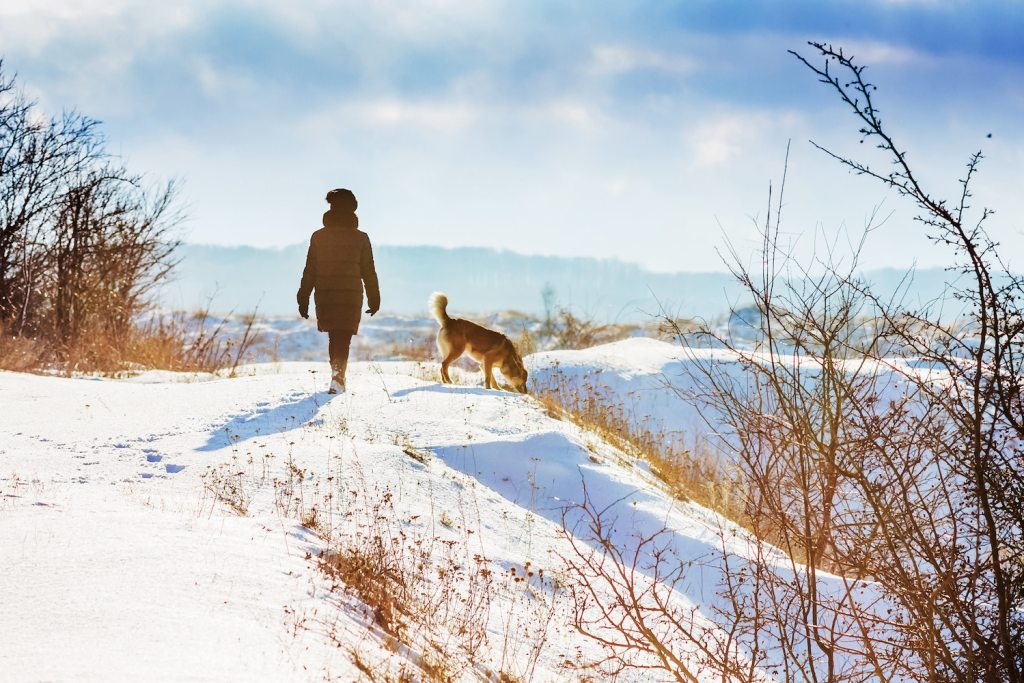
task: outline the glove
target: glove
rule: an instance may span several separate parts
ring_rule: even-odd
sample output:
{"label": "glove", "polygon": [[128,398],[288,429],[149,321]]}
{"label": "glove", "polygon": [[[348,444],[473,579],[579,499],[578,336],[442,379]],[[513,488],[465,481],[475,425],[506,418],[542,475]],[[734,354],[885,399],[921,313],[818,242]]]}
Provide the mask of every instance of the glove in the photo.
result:
{"label": "glove", "polygon": [[378,312],[379,308],[369,308],[364,312],[368,313],[371,317],[375,315]]}
{"label": "glove", "polygon": [[299,305],[299,313],[302,318],[307,319],[309,318],[308,308],[308,304],[304,305]]}

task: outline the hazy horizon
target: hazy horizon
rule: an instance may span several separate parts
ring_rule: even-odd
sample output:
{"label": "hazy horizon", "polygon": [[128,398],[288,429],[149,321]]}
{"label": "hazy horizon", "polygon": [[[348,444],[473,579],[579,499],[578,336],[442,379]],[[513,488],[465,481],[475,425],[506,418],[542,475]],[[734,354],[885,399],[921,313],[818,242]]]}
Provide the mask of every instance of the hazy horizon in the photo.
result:
{"label": "hazy horizon", "polygon": [[[749,295],[725,269],[717,271],[682,271],[659,273],[621,259],[532,255],[486,247],[459,247],[375,245],[375,260],[381,284],[383,313],[427,316],[426,301],[434,290],[446,291],[452,302],[452,310],[467,315],[517,310],[536,315],[543,314],[545,290],[550,289],[554,308],[563,307],[582,317],[609,322],[641,322],[664,312],[674,316],[711,319],[727,314],[730,309],[749,305]],[[182,261],[171,280],[162,288],[161,303],[171,308],[190,310],[211,303],[213,312],[257,310],[267,316],[295,316],[295,296],[306,253],[306,244],[298,243],[285,247],[264,247],[185,244],[181,251]],[[916,269],[912,288],[907,293],[908,302],[924,303],[940,296],[951,275],[940,268]],[[884,296],[890,296],[899,286],[907,270],[884,268],[859,271]]]}
{"label": "hazy horizon", "polygon": [[[635,267],[644,272],[657,275],[692,274],[721,275],[731,276],[728,262],[720,258],[716,261],[706,262],[716,267],[702,267],[702,263],[692,268],[679,268],[660,270],[616,255],[594,256],[529,251],[510,247],[497,247],[484,244],[463,244],[452,246],[425,242],[421,243],[401,243],[377,242],[371,234],[373,248],[434,249],[449,251],[471,251],[476,250],[534,258],[570,261],[576,260],[614,263]],[[305,250],[308,245],[308,239],[285,244],[263,245],[244,243],[219,243],[215,241],[195,241],[186,239],[181,242],[182,248],[194,247],[203,248],[231,249],[281,252],[300,248]],[[908,272],[912,271],[940,269],[944,266],[920,266],[914,263],[909,263],[905,266],[867,266],[856,269],[856,273],[888,271]]]}

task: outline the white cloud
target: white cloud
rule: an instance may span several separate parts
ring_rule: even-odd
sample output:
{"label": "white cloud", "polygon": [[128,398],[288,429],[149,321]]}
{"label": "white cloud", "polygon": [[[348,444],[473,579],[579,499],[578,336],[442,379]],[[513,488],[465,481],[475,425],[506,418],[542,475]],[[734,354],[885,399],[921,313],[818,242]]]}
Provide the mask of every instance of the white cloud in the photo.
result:
{"label": "white cloud", "polygon": [[415,130],[455,133],[485,123],[492,126],[509,126],[533,125],[548,129],[561,125],[575,131],[595,131],[607,121],[583,100],[559,99],[540,103],[509,107],[466,99],[455,100],[411,101],[398,98],[369,98],[325,107],[308,114],[299,125],[309,134],[315,136],[327,130],[336,130],[340,123],[368,128],[385,129],[405,128]]}
{"label": "white cloud", "polygon": [[[195,20],[196,12],[187,2],[169,4],[141,3],[136,0],[48,0],[44,2],[28,2],[24,0],[0,0],[0,22],[6,52],[22,52],[38,55],[64,41],[92,41],[110,51],[122,51],[131,46],[138,48],[156,36],[176,31],[191,24]],[[192,3],[201,8],[202,3]]]}
{"label": "white cloud", "polygon": [[607,179],[604,183],[604,190],[609,194],[613,196],[620,196],[625,194],[631,190],[633,184],[628,178],[621,176],[617,176]]}
{"label": "white cloud", "polygon": [[693,160],[698,167],[709,167],[725,165],[740,156],[746,154],[750,148],[758,146],[760,142],[786,136],[785,132],[801,124],[801,116],[792,112],[743,112],[725,114],[698,124],[687,137],[693,153]]}
{"label": "white cloud", "polygon": [[195,77],[203,93],[209,98],[217,98],[223,95],[228,88],[228,83],[224,77],[219,71],[209,60],[201,58],[197,58],[194,63],[194,71]]}
{"label": "white cloud", "polygon": [[595,76],[614,76],[638,70],[651,70],[677,76],[689,75],[695,69],[696,63],[692,58],[684,55],[632,48],[621,45],[601,45],[593,48],[588,71]]}
{"label": "white cloud", "polygon": [[0,17],[8,18],[30,16],[66,20],[79,20],[88,17],[100,15],[110,17],[122,13],[124,9],[132,4],[131,0],[49,0],[44,3],[38,2],[32,3],[21,0],[0,0]]}
{"label": "white cloud", "polygon": [[[675,250],[648,248],[682,218],[705,234],[717,215],[758,209],[762,179],[776,172],[786,138],[794,140],[794,158],[804,139],[847,128],[848,121],[805,119],[775,108],[801,108],[822,101],[812,78],[798,88],[750,88],[764,61],[766,79],[795,77],[784,49],[800,45],[797,35],[756,33],[724,41],[716,31],[682,33],[684,26],[614,26],[622,14],[584,5],[552,13],[508,0],[303,0],[186,0],[162,5],[143,0],[0,0],[0,39],[8,73],[19,71],[19,82],[53,112],[69,106],[108,121],[110,138],[145,169],[194,179],[188,190],[204,233],[242,241],[279,240],[281,214],[301,209],[299,200],[233,234],[218,217],[231,215],[235,196],[225,199],[223,178],[245,177],[247,187],[282,181],[294,198],[342,173],[385,198],[399,175],[403,192],[424,194],[386,215],[398,238],[411,239],[397,227],[416,223],[435,188],[474,186],[475,205],[461,211],[466,224],[501,220],[518,240],[514,224],[565,225],[564,250],[600,226],[632,221],[649,225],[632,256],[669,269],[680,256]],[[872,40],[835,39],[865,64],[891,65],[896,76],[928,74],[943,56],[912,47],[923,40],[886,38],[892,31],[871,31]],[[1005,140],[1008,134],[988,122],[988,111],[1024,108],[1024,96],[1012,90],[962,111]],[[536,214],[493,212],[504,198],[490,189],[499,185],[530,196]],[[918,116],[921,128],[937,128],[935,106],[921,111],[916,100],[904,105],[897,92],[893,102]],[[842,213],[809,196],[809,213]],[[990,85],[1009,89],[1014,73],[1006,71]],[[551,240],[557,231],[537,231],[536,240]],[[297,169],[281,181],[273,168]],[[601,30],[579,31],[583,19]],[[962,92],[950,94],[949,102],[963,102]],[[579,201],[597,194],[601,202]],[[439,231],[450,216],[434,223]]]}
{"label": "white cloud", "polygon": [[304,127],[313,131],[336,128],[340,121],[350,121],[366,127],[379,128],[411,127],[424,129],[454,131],[468,127],[481,117],[481,110],[471,104],[438,102],[411,102],[398,99],[376,99],[324,109],[307,118]]}
{"label": "white cloud", "polygon": [[561,100],[544,104],[527,111],[528,115],[544,120],[576,126],[592,127],[598,123],[598,117],[585,102],[570,100]]}
{"label": "white cloud", "polygon": [[923,52],[901,45],[877,41],[869,41],[838,37],[824,42],[837,46],[842,46],[844,55],[852,56],[859,65],[880,65],[899,66],[922,65],[934,61],[934,57]]}

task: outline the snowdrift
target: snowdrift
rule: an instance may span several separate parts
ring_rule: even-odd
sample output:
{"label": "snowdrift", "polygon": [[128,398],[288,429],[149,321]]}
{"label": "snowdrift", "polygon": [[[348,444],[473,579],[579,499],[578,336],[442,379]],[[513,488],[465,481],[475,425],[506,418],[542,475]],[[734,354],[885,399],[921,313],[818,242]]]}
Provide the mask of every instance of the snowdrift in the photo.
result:
{"label": "snowdrift", "polygon": [[[532,397],[434,382],[432,364],[353,363],[348,394],[327,396],[327,364],[289,363],[245,367],[236,379],[149,373],[129,381],[0,373],[0,627],[0,669],[13,680],[357,680],[373,672],[423,679],[440,640],[453,652],[462,641],[437,618],[418,639],[397,642],[355,593],[320,571],[321,554],[384,536],[394,543],[435,550],[418,565],[430,585],[445,585],[434,564],[441,556],[460,573],[468,564],[483,568],[494,591],[480,617],[486,641],[446,661],[461,680],[488,680],[504,674],[521,680],[569,680],[591,674],[574,668],[601,655],[594,644],[572,629],[565,558],[590,541],[579,503],[607,512],[613,543],[625,553],[640,552],[640,573],[651,558],[641,539],[661,533],[662,549],[683,572],[672,597],[693,616],[694,629],[714,637],[721,550],[742,558],[750,544],[739,530],[703,508],[671,498],[645,466],[587,432],[548,415]],[[542,354],[530,358],[531,381],[546,382],[560,372],[580,379],[596,375],[636,412],[680,433],[701,422],[695,408],[665,383],[686,359],[671,345],[638,339],[583,352]]]}

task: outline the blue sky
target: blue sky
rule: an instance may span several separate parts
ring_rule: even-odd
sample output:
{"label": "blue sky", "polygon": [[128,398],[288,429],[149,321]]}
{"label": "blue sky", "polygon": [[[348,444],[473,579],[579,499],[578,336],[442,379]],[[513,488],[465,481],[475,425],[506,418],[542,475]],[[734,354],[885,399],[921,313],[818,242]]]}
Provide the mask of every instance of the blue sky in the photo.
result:
{"label": "blue sky", "polygon": [[960,0],[771,1],[767,0],[642,0],[622,3],[428,0],[360,2],[199,1],[160,4],[133,0],[0,0],[0,54],[25,89],[51,112],[72,107],[103,121],[111,149],[154,178],[181,177],[191,217],[183,237],[203,243],[281,245],[303,242],[319,224],[326,189],[343,185],[357,192],[363,225],[376,243],[490,246],[531,253],[622,258],[658,271],[723,269],[718,254],[727,238],[746,256],[757,244],[754,219],[764,215],[769,180],[780,177],[787,141],[792,140],[784,222],[786,232],[803,254],[837,231],[859,232],[876,206],[890,219],[867,242],[865,266],[944,265],[945,253],[929,246],[908,205],[865,179],[852,176],[810,146],[809,139],[871,159],[851,116],[786,50],[808,53],[807,39],[831,40],[869,63],[884,119],[938,195],[952,195],[968,154],[982,148],[987,156],[976,190],[977,204],[997,209],[991,227],[1012,264],[1024,253],[1024,3]]}

